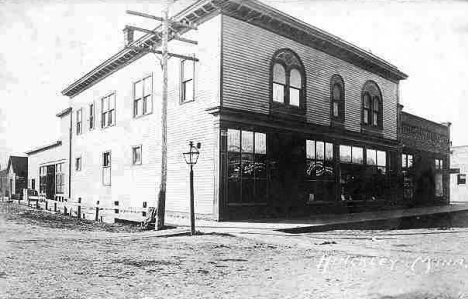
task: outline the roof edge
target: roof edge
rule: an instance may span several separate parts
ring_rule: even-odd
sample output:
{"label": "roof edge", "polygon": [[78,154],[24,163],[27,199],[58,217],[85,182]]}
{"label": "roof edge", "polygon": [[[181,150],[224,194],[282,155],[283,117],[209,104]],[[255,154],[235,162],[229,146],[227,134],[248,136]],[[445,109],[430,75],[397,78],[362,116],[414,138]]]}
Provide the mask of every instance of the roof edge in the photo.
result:
{"label": "roof edge", "polygon": [[[198,24],[203,23],[205,17],[218,14],[224,14],[231,8],[247,8],[253,10],[260,10],[267,15],[271,15],[285,23],[289,23],[288,26],[296,28],[303,32],[306,32],[343,50],[386,71],[399,81],[408,78],[408,75],[399,70],[397,67],[376,55],[338,37],[326,31],[300,20],[265,3],[255,0],[200,0],[183,9],[174,15],[173,19],[180,21],[188,21]],[[129,64],[145,55],[145,51],[138,51],[133,49],[123,48],[87,73],[62,90],[62,94],[71,98],[75,96],[93,85]],[[153,44],[161,42],[157,38],[150,34],[146,34],[141,37],[132,43],[134,45],[151,43]],[[160,29],[162,25],[158,25],[153,31]],[[204,11],[203,15],[198,11]]]}
{"label": "roof edge", "polygon": [[59,140],[51,144],[46,145],[33,149],[29,151],[25,152],[28,155],[30,155],[43,151],[62,145],[62,141]]}

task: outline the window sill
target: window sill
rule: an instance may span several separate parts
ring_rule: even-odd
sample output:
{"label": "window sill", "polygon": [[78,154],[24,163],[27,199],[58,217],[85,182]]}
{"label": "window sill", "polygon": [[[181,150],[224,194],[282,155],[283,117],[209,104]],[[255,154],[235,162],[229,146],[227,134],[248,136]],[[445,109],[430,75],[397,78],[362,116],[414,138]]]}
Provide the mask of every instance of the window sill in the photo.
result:
{"label": "window sill", "polygon": [[330,125],[331,127],[344,129],[344,120],[337,118],[332,117]]}
{"label": "window sill", "polygon": [[301,106],[297,106],[278,102],[271,102],[270,109],[270,111],[274,111],[281,110],[287,111],[293,113],[302,114],[306,114],[306,108]]}
{"label": "window sill", "polygon": [[361,132],[365,134],[374,135],[374,136],[383,137],[383,129],[377,126],[373,126],[364,124],[361,124]]}
{"label": "window sill", "polygon": [[183,101],[181,100],[180,99],[179,104],[182,105],[190,103],[195,102],[195,99],[190,99],[192,100],[187,100]]}
{"label": "window sill", "polygon": [[308,205],[312,205],[310,206],[317,205],[322,205],[326,204],[331,205],[336,205],[337,202],[335,201],[313,201],[309,202],[309,201],[305,203]]}
{"label": "window sill", "polygon": [[109,128],[114,127],[117,125],[115,124],[107,126],[104,127],[101,127],[102,130]]}
{"label": "window sill", "polygon": [[133,119],[139,119],[152,114],[154,112],[150,111],[152,112],[147,112],[149,113],[139,115],[133,116]]}
{"label": "window sill", "polygon": [[244,207],[261,206],[265,206],[269,204],[265,203],[228,203],[227,206],[230,207],[240,207],[244,206]]}

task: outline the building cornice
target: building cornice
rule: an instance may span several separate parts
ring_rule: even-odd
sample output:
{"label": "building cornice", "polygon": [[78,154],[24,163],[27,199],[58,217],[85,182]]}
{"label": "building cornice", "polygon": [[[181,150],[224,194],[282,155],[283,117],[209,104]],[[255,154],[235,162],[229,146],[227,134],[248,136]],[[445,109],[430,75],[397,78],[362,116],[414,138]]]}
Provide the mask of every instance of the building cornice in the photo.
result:
{"label": "building cornice", "polygon": [[65,109],[56,114],[57,117],[62,117],[68,114],[73,110],[71,109],[73,108],[69,107]]}
{"label": "building cornice", "polygon": [[[200,0],[175,15],[172,19],[183,23],[200,24],[217,14],[224,14],[229,16],[274,32],[300,43],[319,50],[355,65],[361,68],[395,82],[409,77],[391,64],[376,56],[333,35],[288,15],[257,0]],[[124,48],[63,90],[62,95],[73,97],[93,85],[122,68],[145,55],[148,51]],[[139,45],[145,48],[156,48],[160,46],[160,38],[152,34],[146,34],[132,43],[131,45]],[[180,34],[190,31],[185,26],[172,25],[173,29]],[[160,32],[162,26],[157,26],[153,31]]]}

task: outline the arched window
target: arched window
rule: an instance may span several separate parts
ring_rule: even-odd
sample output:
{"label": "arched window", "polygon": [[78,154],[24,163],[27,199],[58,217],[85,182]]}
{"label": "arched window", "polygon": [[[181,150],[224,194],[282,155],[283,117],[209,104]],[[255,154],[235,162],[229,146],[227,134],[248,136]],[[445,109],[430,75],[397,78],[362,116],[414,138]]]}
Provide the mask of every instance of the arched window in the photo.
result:
{"label": "arched window", "polygon": [[273,59],[272,94],[272,101],[278,103],[298,107],[304,107],[304,70],[302,64],[296,54],[289,50],[285,49],[278,51]]}
{"label": "arched window", "polygon": [[275,63],[273,70],[273,101],[277,102],[284,103],[285,90],[286,86],[286,74],[285,69],[281,64],[277,63]]}
{"label": "arched window", "polygon": [[331,79],[331,116],[334,121],[338,121],[343,122],[345,117],[345,101],[344,82],[340,75],[334,75]]}
{"label": "arched window", "polygon": [[382,119],[383,111],[383,104],[381,92],[378,86],[375,82],[371,81],[367,81],[364,85],[362,92],[362,121],[363,125],[368,126],[374,127],[382,129],[383,127],[383,117]]}

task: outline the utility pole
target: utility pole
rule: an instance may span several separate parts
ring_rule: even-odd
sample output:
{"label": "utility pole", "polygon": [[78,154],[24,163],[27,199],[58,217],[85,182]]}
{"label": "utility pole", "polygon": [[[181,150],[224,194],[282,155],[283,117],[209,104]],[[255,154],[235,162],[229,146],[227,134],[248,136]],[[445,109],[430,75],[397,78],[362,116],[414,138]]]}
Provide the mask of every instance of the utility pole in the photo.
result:
{"label": "utility pole", "polygon": [[167,170],[167,108],[168,86],[168,46],[169,24],[168,14],[169,6],[163,11],[162,34],[162,58],[163,80],[161,122],[162,133],[161,140],[161,174],[156,215],[155,229],[160,230],[164,228],[165,220],[164,222],[166,194]]}
{"label": "utility pole", "polygon": [[[197,58],[168,52],[168,43],[170,39],[173,39],[193,44],[198,44],[195,41],[179,37],[177,31],[170,25],[176,25],[183,28],[187,28],[197,30],[196,26],[172,20],[169,17],[169,4],[163,12],[163,18],[143,13],[127,10],[128,14],[134,15],[162,22],[162,31],[161,33],[156,30],[150,30],[132,26],[126,26],[124,30],[126,37],[126,48],[139,52],[140,51],[162,55],[161,64],[163,75],[162,97],[161,110],[161,173],[156,210],[154,214],[155,220],[155,230],[159,230],[164,229],[165,223],[164,217],[165,215],[166,190],[167,174],[167,112],[168,90],[168,61],[170,57],[174,57],[186,60],[198,61]],[[162,51],[156,50],[143,45],[139,45],[137,41],[133,42],[133,31],[140,31],[161,38]]]}

